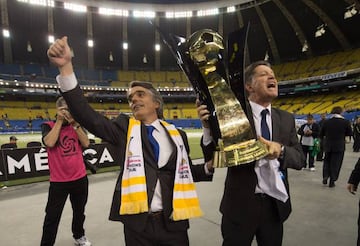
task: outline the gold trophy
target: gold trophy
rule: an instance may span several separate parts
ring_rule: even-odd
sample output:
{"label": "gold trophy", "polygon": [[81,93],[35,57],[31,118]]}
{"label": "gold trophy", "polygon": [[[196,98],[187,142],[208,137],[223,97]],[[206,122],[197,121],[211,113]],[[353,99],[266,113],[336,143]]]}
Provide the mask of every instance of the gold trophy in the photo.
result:
{"label": "gold trophy", "polygon": [[187,76],[195,91],[198,95],[201,101],[206,104],[210,112],[209,123],[212,136],[217,144],[216,150],[214,154],[214,167],[229,167],[249,163],[259,159],[267,155],[267,149],[262,143],[258,141],[246,115],[244,109],[247,105],[244,91],[238,91],[236,96],[231,87],[231,83],[242,83],[242,85],[233,87],[243,88],[243,78],[239,79],[243,73],[243,64],[239,64],[240,69],[234,69],[234,57],[237,57],[236,51],[243,51],[239,45],[245,46],[247,31],[241,30],[240,33],[236,33],[240,38],[230,44],[232,52],[228,56],[231,69],[229,73],[229,80],[224,60],[224,45],[223,38],[215,31],[208,29],[203,29],[192,34],[188,40],[171,34],[165,36],[161,33],[164,41],[170,48],[173,54],[177,59],[179,65]]}

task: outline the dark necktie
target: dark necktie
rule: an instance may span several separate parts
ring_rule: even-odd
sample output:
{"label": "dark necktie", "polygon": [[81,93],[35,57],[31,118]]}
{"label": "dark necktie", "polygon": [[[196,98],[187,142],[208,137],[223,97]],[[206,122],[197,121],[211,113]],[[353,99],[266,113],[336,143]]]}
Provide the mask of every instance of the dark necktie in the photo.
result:
{"label": "dark necktie", "polygon": [[152,147],[156,162],[158,161],[159,155],[159,144],[154,137],[153,134],[152,134],[155,128],[154,126],[150,125],[148,126],[146,126],[147,133],[149,141]]}
{"label": "dark necktie", "polygon": [[266,139],[269,140],[270,140],[270,131],[266,121],[266,116],[269,112],[269,110],[267,109],[265,109],[261,111],[261,117],[262,115],[261,122],[261,136]]}

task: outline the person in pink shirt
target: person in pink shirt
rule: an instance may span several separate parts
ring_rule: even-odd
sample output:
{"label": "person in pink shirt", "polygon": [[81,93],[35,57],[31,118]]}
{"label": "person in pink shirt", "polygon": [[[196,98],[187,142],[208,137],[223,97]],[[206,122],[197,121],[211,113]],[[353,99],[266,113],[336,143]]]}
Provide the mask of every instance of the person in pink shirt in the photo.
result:
{"label": "person in pink shirt", "polygon": [[84,228],[85,214],[84,214],[88,196],[88,179],[82,153],[82,147],[89,147],[89,140],[85,131],[73,118],[70,113],[64,99],[61,96],[56,102],[57,113],[56,117],[56,121],[50,121],[42,124],[42,140],[47,149],[48,157],[48,163],[50,175],[50,184],[47,203],[45,211],[46,213],[43,225],[43,232],[41,242],[41,246],[54,245],[61,216],[67,198],[69,195],[73,211],[72,228],[73,237],[75,240],[75,245],[86,246],[90,246],[91,244],[86,237]]}

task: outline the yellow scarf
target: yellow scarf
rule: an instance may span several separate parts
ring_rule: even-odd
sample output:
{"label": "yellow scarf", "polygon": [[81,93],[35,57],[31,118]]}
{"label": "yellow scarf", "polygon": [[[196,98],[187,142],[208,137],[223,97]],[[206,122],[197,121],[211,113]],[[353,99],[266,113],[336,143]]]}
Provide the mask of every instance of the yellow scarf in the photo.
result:
{"label": "yellow scarf", "polygon": [[[137,214],[149,211],[147,197],[146,181],[143,154],[141,140],[141,122],[131,118],[129,122],[126,153],[121,187],[122,191],[121,199],[120,214]],[[202,212],[200,208],[199,202],[194,184],[188,159],[188,155],[180,134],[174,126],[164,121],[160,121],[169,133],[177,148],[177,155],[175,179],[173,190],[173,212],[171,216],[174,221],[182,220],[202,216]]]}

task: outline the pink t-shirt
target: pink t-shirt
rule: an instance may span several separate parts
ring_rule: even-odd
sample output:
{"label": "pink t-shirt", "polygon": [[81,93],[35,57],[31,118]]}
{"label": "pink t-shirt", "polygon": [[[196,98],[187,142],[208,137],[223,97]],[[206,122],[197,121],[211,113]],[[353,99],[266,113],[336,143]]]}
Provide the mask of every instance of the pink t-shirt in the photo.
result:
{"label": "pink t-shirt", "polygon": [[[85,176],[86,174],[86,170],[85,165],[83,160],[82,149],[75,131],[71,125],[62,126],[58,140],[55,146],[51,148],[47,146],[48,159],[48,163],[50,174],[50,182],[65,182],[77,180]],[[55,122],[45,122],[53,129]]]}

